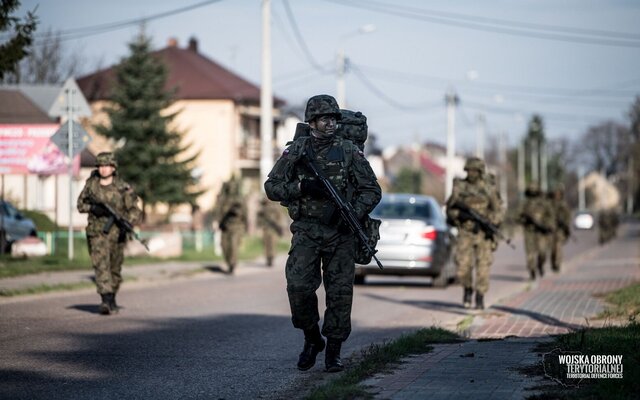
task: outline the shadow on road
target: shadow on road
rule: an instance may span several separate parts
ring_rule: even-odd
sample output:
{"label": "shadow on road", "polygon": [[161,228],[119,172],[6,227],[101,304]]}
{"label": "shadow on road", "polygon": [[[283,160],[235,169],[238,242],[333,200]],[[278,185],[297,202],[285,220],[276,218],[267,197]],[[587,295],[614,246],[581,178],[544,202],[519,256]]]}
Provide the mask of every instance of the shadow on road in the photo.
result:
{"label": "shadow on road", "polygon": [[89,313],[94,314],[100,314],[99,311],[99,306],[96,302],[96,304],[83,304],[73,305],[65,308],[68,309],[72,309]]}
{"label": "shadow on road", "polygon": [[210,272],[215,273],[217,273],[226,274],[227,272],[226,268],[221,267],[223,266],[217,265],[205,265],[207,266],[202,267]]}
{"label": "shadow on road", "polygon": [[464,308],[462,304],[458,302],[452,302],[433,300],[401,300],[376,294],[367,293],[363,296],[393,303],[413,306],[422,309],[451,313],[459,315],[467,315],[468,311]]}
{"label": "shadow on road", "polygon": [[491,309],[502,311],[514,315],[518,315],[525,316],[529,318],[539,322],[547,325],[552,326],[560,327],[572,330],[578,330],[583,328],[583,326],[579,324],[574,324],[565,322],[553,317],[533,311],[505,306],[499,305],[492,305]]}
{"label": "shadow on road", "polygon": [[[299,398],[306,389],[305,380],[326,378],[322,366],[324,358],[321,354],[317,364],[312,370],[302,373],[295,368],[303,337],[301,332],[293,328],[289,317],[254,314],[235,314],[214,317],[147,320],[135,329],[114,329],[108,318],[95,317],[96,323],[105,326],[104,331],[99,327],[90,333],[77,333],[70,328],[57,332],[65,338],[63,346],[22,346],[11,351],[11,361],[0,364],[0,399],[49,399],[53,398],[76,399],[122,399],[129,398],[152,399],[194,398],[225,399],[261,399]],[[354,345],[368,345],[373,340],[398,336],[406,331],[406,327],[359,329],[358,335],[346,343],[343,354],[346,358],[355,350]],[[75,309],[94,308],[78,304]]]}
{"label": "shadow on road", "polygon": [[491,274],[490,276],[490,280],[494,280],[512,282],[524,282],[528,281],[528,278],[524,276],[516,276],[501,274]]}

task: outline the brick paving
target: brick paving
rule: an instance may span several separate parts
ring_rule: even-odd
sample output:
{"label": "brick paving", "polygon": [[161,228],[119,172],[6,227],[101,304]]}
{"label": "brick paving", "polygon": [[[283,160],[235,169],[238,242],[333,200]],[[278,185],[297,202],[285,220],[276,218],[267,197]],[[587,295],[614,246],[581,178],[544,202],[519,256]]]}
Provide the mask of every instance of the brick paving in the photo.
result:
{"label": "brick paving", "polygon": [[587,326],[599,326],[606,322],[592,318],[604,309],[604,303],[598,295],[624,287],[640,280],[640,223],[627,224],[618,239],[602,247],[594,247],[578,255],[565,265],[561,274],[549,273],[542,279],[534,283],[526,290],[499,301],[483,312],[476,315],[469,331],[472,340],[463,343],[436,345],[432,352],[407,358],[398,369],[389,374],[379,374],[364,382],[376,399],[414,400],[421,399],[523,399],[535,393],[530,388],[539,383],[541,378],[528,377],[517,372],[517,368],[539,362],[539,356],[531,350],[541,341],[551,340],[550,335],[565,333]]}

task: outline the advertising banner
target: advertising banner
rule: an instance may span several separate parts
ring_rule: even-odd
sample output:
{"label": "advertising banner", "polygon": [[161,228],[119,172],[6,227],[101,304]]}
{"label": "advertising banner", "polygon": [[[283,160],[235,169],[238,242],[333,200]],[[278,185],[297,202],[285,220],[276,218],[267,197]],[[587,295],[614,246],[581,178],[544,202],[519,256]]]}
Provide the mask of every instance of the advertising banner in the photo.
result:
{"label": "advertising banner", "polygon": [[[0,174],[20,174],[51,175],[67,173],[67,158],[49,138],[58,130],[60,124],[0,124]],[[73,172],[75,176],[79,171],[80,163],[80,156],[76,155],[73,161]]]}

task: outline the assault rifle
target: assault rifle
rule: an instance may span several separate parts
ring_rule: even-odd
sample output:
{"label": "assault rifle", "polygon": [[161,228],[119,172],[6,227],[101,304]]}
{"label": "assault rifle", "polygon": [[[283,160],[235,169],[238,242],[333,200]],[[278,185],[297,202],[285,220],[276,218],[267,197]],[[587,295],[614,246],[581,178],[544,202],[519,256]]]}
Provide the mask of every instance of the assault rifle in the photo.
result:
{"label": "assault rifle", "polygon": [[284,234],[282,227],[277,223],[270,219],[266,218],[265,217],[265,221],[268,226],[275,230],[278,235],[281,236]]}
{"label": "assault rifle", "polygon": [[506,237],[501,233],[499,228],[474,210],[473,209],[458,201],[453,204],[452,207],[458,209],[464,218],[471,220],[476,223],[478,227],[484,231],[488,236],[492,237],[496,237],[501,240],[504,240],[513,250],[516,246],[511,243],[511,239]]}
{"label": "assault rifle", "polygon": [[365,231],[356,215],[355,211],[350,203],[344,200],[341,194],[337,191],[333,185],[324,175],[309,155],[307,151],[305,151],[302,158],[315,176],[324,186],[334,203],[337,207],[343,220],[357,237],[368,252],[375,260],[379,268],[382,270],[383,266],[375,254],[378,251],[370,247]]}
{"label": "assault rifle", "polygon": [[132,234],[135,240],[139,241],[143,245],[148,252],[149,250],[148,245],[142,240],[134,229],[132,224],[128,220],[121,216],[110,206],[104,202],[100,201],[93,197],[89,197],[90,204],[100,206],[106,210],[108,214],[108,220],[104,225],[102,231],[105,235],[109,232],[111,228],[114,224],[123,232]]}
{"label": "assault rifle", "polygon": [[552,232],[552,229],[547,226],[544,225],[539,223],[532,218],[532,217],[528,215],[524,215],[523,217],[526,224],[529,224],[539,231],[544,234],[548,234]]}

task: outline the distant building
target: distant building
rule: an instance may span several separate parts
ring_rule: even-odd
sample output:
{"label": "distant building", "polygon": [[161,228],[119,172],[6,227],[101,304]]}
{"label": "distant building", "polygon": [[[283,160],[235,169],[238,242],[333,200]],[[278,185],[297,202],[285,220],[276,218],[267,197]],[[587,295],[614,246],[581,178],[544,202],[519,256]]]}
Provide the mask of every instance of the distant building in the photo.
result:
{"label": "distant building", "polygon": [[[163,61],[168,69],[166,89],[176,88],[175,101],[167,112],[180,112],[174,120],[177,129],[184,133],[183,144],[190,145],[188,157],[199,152],[194,166],[200,175],[200,188],[205,193],[197,199],[201,210],[210,210],[223,183],[234,174],[242,178],[244,191],[259,196],[261,186],[259,170],[260,148],[260,88],[200,53],[197,40],[192,38],[186,48],[179,48],[175,39],[170,40],[167,47],[152,53]],[[77,83],[89,101],[94,112],[93,118],[85,124],[95,139],[95,146],[101,146],[100,150],[110,150],[110,143],[100,138],[89,126],[104,122],[107,117],[103,110],[108,103],[115,76],[114,66],[80,78]],[[274,157],[280,155],[276,143],[277,126],[282,115],[281,108],[284,103],[281,99],[274,98],[274,136],[273,141]]]}
{"label": "distant building", "polygon": [[[81,218],[75,209],[75,198],[80,190],[79,183],[88,177],[89,170],[80,167],[94,164],[95,158],[86,148],[75,161],[73,171],[74,192],[71,207],[69,203],[69,181],[66,157],[48,138],[58,130],[66,115],[66,89],[78,87],[73,79],[69,79],[63,84],[46,84],[12,85],[0,86],[0,173],[2,177],[0,185],[6,198],[20,208],[38,210],[44,212],[53,220],[65,226],[69,220],[69,209],[73,210],[73,226],[78,227],[86,225],[86,218]],[[75,113],[88,117],[90,111],[88,105],[81,93],[76,89],[74,104]]]}

